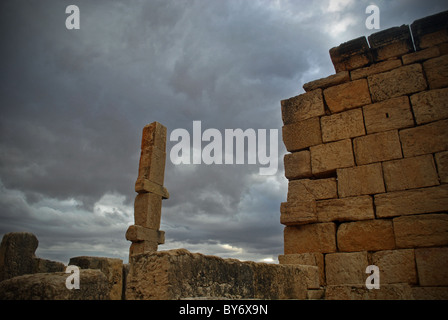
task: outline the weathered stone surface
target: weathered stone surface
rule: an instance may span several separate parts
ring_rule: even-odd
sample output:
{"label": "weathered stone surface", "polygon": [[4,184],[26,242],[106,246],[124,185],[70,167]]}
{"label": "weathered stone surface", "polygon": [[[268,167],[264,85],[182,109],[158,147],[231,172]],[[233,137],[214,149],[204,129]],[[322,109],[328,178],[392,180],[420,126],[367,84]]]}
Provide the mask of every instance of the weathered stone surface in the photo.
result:
{"label": "weathered stone surface", "polygon": [[365,37],[360,37],[343,43],[337,47],[331,48],[329,52],[333,64],[335,68],[336,73],[343,71],[356,69],[367,65],[371,63],[373,59],[371,55],[369,46]]}
{"label": "weathered stone surface", "polygon": [[383,168],[384,178],[386,185],[387,192],[402,190],[439,185],[439,181],[438,176],[434,162],[433,156],[430,154],[415,157],[383,162]]}
{"label": "weathered stone surface", "polygon": [[312,176],[311,165],[311,158],[309,150],[304,150],[302,151],[296,152],[284,155],[284,159],[285,177],[290,180],[298,179],[303,178],[308,178]]}
{"label": "weathered stone surface", "polygon": [[[116,258],[98,257],[86,256],[81,256],[77,257],[70,258],[69,265],[73,265],[77,266],[81,269],[99,269],[106,276],[109,287],[109,295],[108,299],[113,300],[121,300],[122,294],[123,276],[123,260]],[[79,285],[82,287],[82,284]]]}
{"label": "weathered stone surface", "polygon": [[309,82],[303,85],[303,89],[307,92],[318,89],[323,89],[340,84],[350,81],[350,76],[348,71],[342,71],[340,72],[330,76]]}
{"label": "weathered stone surface", "polygon": [[408,97],[406,96],[390,99],[377,103],[369,105],[363,107],[363,111],[366,130],[368,134],[403,128],[412,127],[414,126],[414,120],[410,106]]}
{"label": "weathered stone surface", "polygon": [[284,125],[289,124],[297,122],[324,115],[325,111],[322,93],[322,89],[318,89],[313,91],[305,93],[289,99],[281,101],[282,118]]}
{"label": "weathered stone surface", "polygon": [[441,183],[448,183],[448,151],[445,152],[443,152],[435,154],[435,158],[437,166],[438,173],[440,178]]}
{"label": "weathered stone surface", "polygon": [[440,13],[422,18],[417,20],[412,23],[411,28],[414,40],[415,46],[418,50],[436,45],[448,41],[448,10]]}
{"label": "weathered stone surface", "polygon": [[[278,265],[248,262],[243,262],[233,259],[224,259],[217,257],[191,253],[183,249],[163,251],[150,254],[138,255],[132,259],[130,272],[128,276],[126,295],[127,299],[134,300],[150,300],[192,298],[196,297],[211,298],[215,297],[235,299],[305,299],[309,284],[314,287],[318,280],[318,274],[317,267],[309,266]],[[310,279],[310,274],[314,274],[314,279]]]}
{"label": "weathered stone surface", "polygon": [[129,256],[130,258],[133,256],[157,251],[158,247],[158,241],[144,240],[142,241],[136,242],[132,242],[130,246],[129,252]]}
{"label": "weathered stone surface", "polygon": [[317,200],[335,198],[337,197],[337,186],[335,178],[324,179],[312,180],[308,179],[296,180],[290,181],[288,185],[288,191],[287,200],[288,202]]}
{"label": "weathered stone surface", "polygon": [[157,195],[162,196],[163,199],[167,199],[169,198],[169,194],[166,188],[149,180],[145,179],[138,179],[135,184],[135,191],[140,194],[141,193],[152,193]]}
{"label": "weathered stone surface", "polygon": [[417,124],[422,124],[448,118],[448,108],[446,104],[448,100],[448,87],[443,89],[438,89],[426,91],[411,96],[411,100],[412,106]]}
{"label": "weathered stone surface", "polygon": [[444,247],[442,248],[423,248],[415,249],[416,262],[417,266],[419,282],[421,286],[439,286],[441,287],[448,286],[448,247]]}
{"label": "weathered stone surface", "polygon": [[373,199],[369,196],[362,196],[358,197],[351,197],[338,199],[322,200],[316,202],[317,218],[318,222],[345,221],[353,221],[374,219],[375,218],[373,206]]}
{"label": "weathered stone surface", "polygon": [[437,47],[431,47],[426,49],[408,54],[403,56],[402,59],[404,65],[411,64],[417,62],[418,62],[432,58],[437,57],[440,55],[440,49]]}
{"label": "weathered stone surface", "polygon": [[419,63],[405,66],[386,72],[369,76],[368,81],[373,102],[377,102],[404,95],[418,92],[426,89],[427,85],[423,73],[422,67]]}
{"label": "weathered stone surface", "polygon": [[361,79],[359,80],[353,81],[339,85],[328,88],[324,90],[324,96],[328,107],[332,113],[340,112],[358,107],[372,103],[371,100],[369,90],[366,79]]}
{"label": "weathered stone surface", "polygon": [[320,175],[330,173],[335,171],[336,169],[354,166],[354,158],[352,148],[352,144],[350,139],[314,146],[310,148],[311,156],[311,161],[312,173],[315,175]]}
{"label": "weathered stone surface", "polygon": [[414,249],[401,249],[399,250],[387,250],[374,252],[372,255],[372,263],[378,267],[380,271],[380,283],[383,284],[400,283],[417,284],[417,275],[416,271]]}
{"label": "weathered stone surface", "polygon": [[362,195],[370,195],[385,192],[382,169],[380,162],[374,164],[359,166],[351,168],[337,169],[338,185],[338,193],[341,198]]}
{"label": "weathered stone surface", "polygon": [[126,239],[133,242],[145,241],[153,241],[158,243],[159,244],[163,244],[165,240],[165,235],[164,231],[161,231],[147,228],[137,225],[130,225],[126,233]]}
{"label": "weathered stone surface", "polygon": [[403,25],[399,27],[394,27],[374,33],[368,37],[368,40],[371,48],[374,61],[380,61],[388,59],[394,57],[401,56],[407,53],[414,51],[414,47],[409,27],[408,25]]}
{"label": "weathered stone surface", "polygon": [[66,279],[70,275],[64,272],[48,273],[38,273],[19,276],[0,282],[0,300],[108,300],[110,295],[108,281],[105,275],[99,270],[89,270],[80,270],[80,288],[69,290],[66,286]]}
{"label": "weathered stone surface", "polygon": [[160,228],[161,215],[162,205],[162,196],[156,194],[148,193],[143,193],[137,195],[134,202],[134,218],[135,224],[148,228],[156,230]]}
{"label": "weathered stone surface", "polygon": [[448,150],[448,120],[441,120],[439,121],[420,126],[414,128],[404,129],[399,132],[404,157],[410,157],[424,154],[444,151]]}
{"label": "weathered stone surface", "polygon": [[325,300],[408,300],[413,299],[412,292],[412,288],[407,284],[381,284],[379,289],[374,289],[370,290],[366,288],[365,284],[363,285],[339,285],[327,286],[325,296]]}
{"label": "weathered stone surface", "polygon": [[448,55],[444,55],[439,57],[431,59],[423,63],[423,65],[428,82],[430,89],[434,89],[446,87],[448,86]]}
{"label": "weathered stone surface", "polygon": [[12,232],[4,235],[0,247],[0,281],[21,275],[35,273],[36,267],[35,252],[38,246],[38,240],[34,234],[27,232]]}
{"label": "weathered stone surface", "polygon": [[392,70],[401,66],[402,66],[401,60],[399,59],[391,59],[393,60],[389,60],[377,63],[370,66],[358,69],[351,71],[351,79],[353,80],[357,80],[363,78],[365,78],[371,75],[388,71]]}
{"label": "weathered stone surface", "polygon": [[392,130],[355,138],[353,142],[356,161],[357,164],[360,165],[383,161],[402,158],[401,146],[399,136],[397,130]]}
{"label": "weathered stone surface", "polygon": [[398,248],[402,248],[423,247],[448,245],[448,214],[426,214],[422,215],[405,216],[394,218],[393,221],[396,244]]}
{"label": "weathered stone surface", "polygon": [[309,201],[297,201],[292,203],[288,202],[282,203],[280,209],[281,214],[280,219],[280,223],[284,225],[297,225],[306,224],[310,223],[317,222],[316,207],[316,202],[313,200]]}
{"label": "weathered stone surface", "polygon": [[413,287],[412,290],[412,294],[415,300],[448,300],[448,287]]}
{"label": "weathered stone surface", "polygon": [[163,185],[164,179],[165,166],[166,158],[166,153],[158,148],[151,146],[141,150],[139,165],[138,179],[141,180],[146,179],[159,185]]}
{"label": "weathered stone surface", "polygon": [[65,265],[61,262],[53,261],[45,259],[39,258],[35,258],[35,269],[33,273],[44,273],[57,272],[61,272],[65,271]]}
{"label": "weathered stone surface", "polygon": [[286,125],[282,127],[282,133],[283,141],[287,150],[290,152],[298,151],[309,147],[315,145],[322,143],[321,133],[320,122],[318,117]]}
{"label": "weathered stone surface", "polygon": [[365,250],[370,251],[386,250],[395,248],[395,242],[392,221],[386,220],[366,220],[362,221],[342,223],[339,227],[337,233],[337,242],[339,250],[347,252],[361,251]]}
{"label": "weathered stone surface", "polygon": [[314,224],[311,224],[299,226],[289,226],[284,228],[284,254],[290,254],[314,252],[327,253],[336,251],[336,227],[334,223],[318,223]]}
{"label": "weathered stone surface", "polygon": [[322,253],[318,253],[314,252],[315,253],[305,253],[297,254],[279,255],[278,257],[280,265],[281,264],[305,265],[315,266],[318,267],[319,273],[319,283],[321,286],[325,285],[325,275],[324,260],[324,256]]}
{"label": "weathered stone surface", "polygon": [[141,149],[143,150],[147,148],[154,147],[158,148],[162,151],[166,151],[166,145],[167,129],[161,124],[157,122],[152,123],[147,125],[143,128],[142,134],[142,138]]}
{"label": "weathered stone surface", "polygon": [[365,130],[364,126],[363,113],[361,109],[355,109],[328,116],[321,117],[321,122],[322,138],[323,142],[329,142],[334,141],[365,135]]}
{"label": "weathered stone surface", "polygon": [[439,212],[448,211],[448,185],[442,185],[440,186],[432,187],[420,189],[392,192],[384,194],[375,195],[374,200],[377,217],[381,218],[424,213]]}
{"label": "weathered stone surface", "polygon": [[325,259],[326,281],[327,285],[336,285],[359,284],[364,284],[367,277],[365,272],[366,268],[369,264],[367,257],[367,251],[362,252],[346,253],[330,253],[325,255]]}

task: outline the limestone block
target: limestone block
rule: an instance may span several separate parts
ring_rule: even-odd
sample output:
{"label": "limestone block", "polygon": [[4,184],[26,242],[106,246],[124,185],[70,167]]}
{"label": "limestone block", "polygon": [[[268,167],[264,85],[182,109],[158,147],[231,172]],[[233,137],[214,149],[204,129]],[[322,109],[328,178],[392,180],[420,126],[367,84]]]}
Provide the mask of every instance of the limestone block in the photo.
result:
{"label": "limestone block", "polygon": [[371,75],[388,71],[392,70],[401,66],[402,66],[401,60],[399,59],[391,59],[393,60],[389,60],[376,63],[370,66],[354,70],[350,72],[351,78],[353,80],[357,80],[363,78],[365,78]]}
{"label": "limestone block", "polygon": [[324,90],[324,96],[328,107],[332,113],[340,112],[358,107],[372,103],[371,100],[369,90],[366,79],[361,79],[359,80],[353,81],[328,88]]}
{"label": "limestone block", "polygon": [[145,241],[149,241],[158,243],[159,244],[163,244],[165,240],[165,235],[164,231],[155,230],[147,228],[137,225],[130,225],[126,233],[126,239],[133,242]]}
{"label": "limestone block", "polygon": [[357,165],[362,165],[377,162],[395,159],[402,158],[401,145],[397,129],[391,131],[381,132],[360,137],[354,139],[353,142],[355,156]]}
{"label": "limestone block", "polygon": [[369,105],[363,107],[363,111],[366,130],[368,134],[403,128],[412,127],[414,126],[414,120],[410,106],[408,97],[406,96],[399,97],[390,99],[377,103]]}
{"label": "limestone block", "polygon": [[438,57],[440,54],[440,49],[437,47],[431,47],[426,49],[408,54],[403,56],[402,59],[404,65],[411,64],[417,62],[423,61],[431,58]]}
{"label": "limestone block", "polygon": [[415,300],[448,300],[448,287],[413,287],[412,290],[412,294]]}
{"label": "limestone block", "polygon": [[448,286],[448,247],[441,248],[423,248],[415,249],[416,262],[417,266],[419,281],[420,285],[425,286]]}
{"label": "limestone block", "polygon": [[392,192],[384,194],[375,195],[374,200],[377,217],[382,218],[415,214],[448,211],[448,185],[440,185],[440,186],[402,191]]}
{"label": "limestone block", "polygon": [[135,191],[140,194],[143,193],[152,193],[157,195],[162,196],[162,199],[167,199],[169,198],[169,194],[166,188],[158,184],[146,179],[138,179],[135,184]]}
{"label": "limestone block", "polygon": [[354,166],[354,158],[352,148],[352,144],[350,139],[349,139],[328,143],[311,147],[310,149],[311,155],[311,163],[312,171],[313,175],[318,175],[330,173],[335,171],[336,169]]}
{"label": "limestone block", "polygon": [[99,269],[106,276],[109,287],[109,295],[108,299],[113,300],[121,300],[122,292],[123,276],[123,261],[120,259],[114,258],[98,257],[81,256],[77,257],[70,258],[69,265],[73,265],[77,266],[81,269]]}
{"label": "limestone block", "polygon": [[[318,272],[315,266],[281,265],[247,262],[231,259],[224,259],[213,256],[208,256],[196,253],[191,253],[184,249],[173,250],[150,253],[136,256],[132,259],[126,287],[126,297],[130,300],[174,300],[199,297],[203,298],[240,299],[306,299],[308,286],[314,287],[318,281]],[[315,279],[309,279],[312,273]]]}
{"label": "limestone block", "polygon": [[399,132],[404,157],[410,157],[424,154],[444,151],[448,150],[448,120],[441,120],[439,121],[420,126],[414,128],[404,129]]}
{"label": "limestone block", "polygon": [[370,290],[366,288],[365,283],[364,285],[358,284],[360,285],[337,285],[327,286],[325,296],[325,300],[409,300],[413,299],[411,286],[407,284],[381,284],[379,290],[374,289]]}
{"label": "limestone block", "polygon": [[448,29],[447,31],[448,23],[448,12],[446,11],[440,13],[422,18],[417,20],[412,23],[411,28],[416,48],[418,50],[436,45],[444,42],[448,42]]}
{"label": "limestone block", "polygon": [[320,122],[318,117],[286,125],[282,127],[282,133],[283,141],[287,150],[290,152],[298,151],[309,147],[315,145],[322,143],[321,133]]}
{"label": "limestone block", "polygon": [[385,192],[382,169],[380,162],[374,164],[359,166],[351,168],[337,169],[338,185],[338,193],[341,198],[362,195],[370,195]]}
{"label": "limestone block", "polygon": [[364,126],[363,113],[361,109],[355,109],[328,116],[321,117],[321,122],[322,138],[323,142],[328,142],[340,140],[365,135],[365,130]]}
{"label": "limestone block", "polygon": [[368,38],[369,43],[371,48],[374,61],[380,61],[395,57],[398,57],[408,53],[414,51],[414,47],[409,27],[408,25],[403,25],[399,27],[394,27],[371,34]]}
{"label": "limestone block", "polygon": [[440,180],[443,183],[448,183],[448,150],[447,152],[443,152],[435,154],[435,158],[437,166],[438,174],[439,174]]}
{"label": "limestone block", "polygon": [[367,276],[365,272],[366,269],[369,264],[366,251],[361,252],[345,253],[330,253],[325,255],[325,259],[326,281],[327,285],[336,285],[359,284],[365,284]]}
{"label": "limestone block", "polygon": [[316,202],[317,218],[319,222],[344,221],[353,221],[374,219],[375,218],[373,206],[373,199],[369,196],[361,196],[357,197],[351,197],[338,199],[322,200]]}
{"label": "limestone block", "polygon": [[281,101],[282,118],[284,125],[289,124],[324,115],[325,111],[323,100],[322,92],[321,88],[313,91],[305,93],[289,99]]}
{"label": "limestone block", "polygon": [[318,89],[323,89],[340,84],[350,81],[350,76],[348,71],[342,71],[324,78],[323,78],[309,82],[303,85],[303,89],[307,92]]}
{"label": "limestone block", "polygon": [[378,267],[380,271],[380,283],[383,284],[400,283],[417,284],[417,275],[416,271],[414,249],[400,249],[398,250],[387,250],[374,252],[372,255],[372,263]]}
{"label": "limestone block", "polygon": [[373,60],[371,55],[369,46],[365,37],[360,37],[355,39],[351,40],[331,49],[330,49],[329,53],[336,72],[337,73],[348,70],[348,71],[356,69],[370,64]]}
{"label": "limestone block", "polygon": [[329,178],[327,179],[322,179],[312,180],[308,179],[296,180],[290,181],[288,185],[288,191],[287,200],[288,202],[317,200],[335,198],[337,197],[337,186],[335,178]]}
{"label": "limestone block", "polygon": [[396,243],[397,247],[402,248],[420,247],[437,246],[448,245],[448,214],[425,214],[423,215],[415,215],[398,217],[393,219]]}
{"label": "limestone block", "polygon": [[310,224],[299,226],[287,226],[284,230],[284,254],[290,254],[314,252],[327,253],[336,251],[336,227],[334,223],[317,223],[315,224]]}
{"label": "limestone block", "polygon": [[158,148],[153,146],[149,146],[141,150],[141,154],[139,164],[138,180],[146,179],[163,186],[164,178],[165,167],[166,157],[166,153]]}
{"label": "limestone block", "polygon": [[147,125],[143,128],[142,137],[141,149],[143,150],[150,147],[157,147],[160,151],[165,152],[166,150],[166,145],[167,129],[161,124],[157,122],[152,123]]}
{"label": "limestone block", "polygon": [[434,89],[446,87],[448,86],[448,55],[445,55],[438,57],[425,61],[423,65],[428,82],[430,89]]}
{"label": "limestone block", "polygon": [[280,223],[284,225],[298,225],[312,223],[317,222],[316,207],[316,202],[313,200],[309,201],[297,201],[292,203],[286,202],[281,204],[280,210],[281,214],[280,219]]}
{"label": "limestone block", "polygon": [[156,194],[148,193],[143,193],[137,195],[134,202],[134,216],[135,224],[151,229],[158,230],[160,227],[162,204],[162,196]]}
{"label": "limestone block", "polygon": [[285,177],[290,180],[304,178],[308,178],[312,176],[311,165],[311,156],[309,150],[305,150],[297,152],[284,155],[284,159]]}
{"label": "limestone block", "polygon": [[433,156],[430,154],[415,157],[383,162],[383,168],[384,178],[386,185],[387,192],[402,190],[439,185],[439,181],[438,176],[434,162]]}
{"label": "limestone block", "polygon": [[444,119],[448,118],[448,108],[446,104],[448,100],[448,87],[443,89],[438,89],[426,91],[413,95],[411,97],[412,108],[414,113],[417,124],[422,124]]}
{"label": "limestone block", "polygon": [[378,220],[370,220],[342,223],[339,227],[337,233],[337,243],[340,251],[350,252],[366,250],[371,251],[386,250],[395,248],[395,242],[392,221],[388,220]]}
{"label": "limestone block", "polygon": [[129,259],[133,256],[138,255],[145,253],[152,252],[156,252],[158,248],[158,241],[141,241],[137,242],[132,242],[130,246],[129,253]]}
{"label": "limestone block", "polygon": [[287,255],[278,255],[279,263],[282,264],[305,265],[309,265],[318,267],[319,273],[319,283],[321,286],[325,285],[325,274],[324,259],[324,255],[321,253],[312,252],[314,253],[289,254]]}
{"label": "limestone block", "polygon": [[372,95],[373,102],[377,102],[404,95],[418,92],[426,89],[427,85],[423,73],[422,66],[419,64],[413,64],[411,65],[403,66],[399,68],[386,72],[369,76],[368,80],[370,91]]}

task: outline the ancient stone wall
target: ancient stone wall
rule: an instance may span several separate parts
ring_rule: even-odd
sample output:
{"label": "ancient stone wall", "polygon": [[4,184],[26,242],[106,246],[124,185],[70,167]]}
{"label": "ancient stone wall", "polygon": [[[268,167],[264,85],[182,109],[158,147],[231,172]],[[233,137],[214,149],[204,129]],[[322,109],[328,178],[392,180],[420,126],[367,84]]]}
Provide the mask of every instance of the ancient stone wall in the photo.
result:
{"label": "ancient stone wall", "polygon": [[[283,141],[289,153],[284,156],[285,176],[289,180],[287,202],[281,204],[281,222],[284,226],[284,254],[278,258],[281,264],[311,264],[319,267],[321,286],[326,289],[325,299],[363,299],[367,298],[394,299],[412,298],[421,299],[448,298],[448,39],[448,11],[403,26],[389,29],[350,41],[330,50],[330,55],[336,71],[334,75],[308,83],[303,86],[306,92],[281,102]],[[365,285],[367,265],[377,265],[380,271],[380,289],[368,290]]]}

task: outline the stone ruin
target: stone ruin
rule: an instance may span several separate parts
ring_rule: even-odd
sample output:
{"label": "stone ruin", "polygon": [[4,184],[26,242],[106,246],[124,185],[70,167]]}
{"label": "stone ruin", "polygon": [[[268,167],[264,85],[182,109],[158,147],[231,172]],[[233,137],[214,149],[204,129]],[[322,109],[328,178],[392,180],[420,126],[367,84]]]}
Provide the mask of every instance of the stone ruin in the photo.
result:
{"label": "stone ruin", "polygon": [[[0,299],[106,300],[199,299],[448,299],[448,11],[413,22],[411,26],[396,27],[350,41],[329,50],[336,74],[304,84],[305,93],[281,102],[283,141],[289,153],[284,156],[285,176],[289,181],[287,199],[280,207],[280,221],[284,226],[284,254],[279,256],[279,264],[246,262],[189,252],[184,249],[158,251],[158,245],[164,243],[164,232],[160,230],[162,200],[170,197],[163,184],[166,154],[166,128],[156,121],[143,129],[138,177],[135,185],[134,222],[126,231],[126,239],[130,241],[129,264],[123,264],[123,260],[101,257],[73,257],[68,264],[80,267],[80,288],[70,290],[65,287],[67,276],[64,264],[35,257],[38,239],[31,233],[11,233],[4,235],[0,248]],[[378,266],[380,273],[380,289],[366,289],[366,267],[370,265]]]}

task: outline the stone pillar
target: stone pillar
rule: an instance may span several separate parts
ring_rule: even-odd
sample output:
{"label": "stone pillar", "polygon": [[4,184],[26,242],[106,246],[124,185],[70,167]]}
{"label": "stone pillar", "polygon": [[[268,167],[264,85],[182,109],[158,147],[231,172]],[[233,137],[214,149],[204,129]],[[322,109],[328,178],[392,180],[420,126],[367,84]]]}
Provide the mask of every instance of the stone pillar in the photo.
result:
{"label": "stone pillar", "polygon": [[159,231],[161,216],[162,199],[169,199],[169,194],[165,187],[163,187],[166,156],[166,127],[157,122],[153,123],[146,125],[143,129],[139,167],[137,180],[135,184],[135,190],[138,194],[135,199],[134,208],[134,224],[129,227],[126,233],[126,239],[132,242],[129,257],[146,252],[153,252],[157,251],[158,245],[164,243],[164,231]]}

